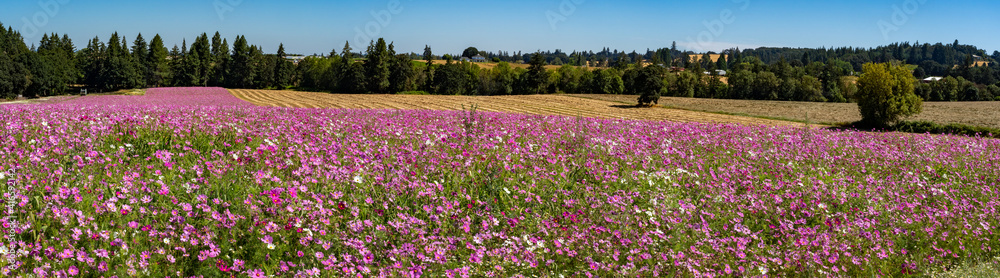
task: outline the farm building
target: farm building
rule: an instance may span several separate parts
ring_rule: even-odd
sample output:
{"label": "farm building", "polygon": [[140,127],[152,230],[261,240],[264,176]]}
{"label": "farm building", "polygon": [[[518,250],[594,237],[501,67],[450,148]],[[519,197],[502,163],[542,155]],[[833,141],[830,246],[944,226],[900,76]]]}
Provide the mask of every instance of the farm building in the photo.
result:
{"label": "farm building", "polygon": [[471,58],[472,62],[482,63],[486,62],[486,58],[484,56],[480,55],[476,55]]}
{"label": "farm building", "polygon": [[285,56],[285,60],[286,59],[293,62],[293,63],[297,65],[300,62],[306,58],[306,56],[296,55],[291,55],[289,56]]}

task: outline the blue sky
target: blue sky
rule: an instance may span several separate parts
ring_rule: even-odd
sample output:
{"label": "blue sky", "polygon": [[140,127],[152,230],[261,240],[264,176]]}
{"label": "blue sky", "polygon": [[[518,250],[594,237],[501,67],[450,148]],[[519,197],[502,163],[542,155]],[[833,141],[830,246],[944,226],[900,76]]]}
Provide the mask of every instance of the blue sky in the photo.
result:
{"label": "blue sky", "polygon": [[906,0],[840,1],[727,0],[723,1],[567,0],[481,0],[456,1],[448,0],[310,1],[306,0],[272,1],[248,0],[178,0],[174,1],[124,0],[97,1],[87,0],[8,0],[0,7],[0,23],[21,30],[30,43],[37,43],[43,33],[69,34],[79,48],[85,47],[87,41],[98,35],[105,42],[114,30],[132,40],[140,32],[148,40],[159,33],[170,47],[186,38],[189,43],[199,34],[219,32],[231,42],[236,35],[245,35],[250,42],[261,46],[267,52],[275,52],[279,43],[284,43],[288,53],[324,53],[341,48],[349,40],[355,50],[363,49],[370,38],[384,37],[395,44],[397,51],[421,53],[425,44],[430,45],[436,54],[459,53],[469,45],[487,51],[599,50],[605,47],[629,51],[668,47],[675,40],[680,48],[698,51],[719,50],[734,46],[745,48],[762,46],[795,47],[849,46],[870,47],[905,41],[936,42],[972,44],[991,52],[1000,49],[1000,1],[981,0],[967,1]]}

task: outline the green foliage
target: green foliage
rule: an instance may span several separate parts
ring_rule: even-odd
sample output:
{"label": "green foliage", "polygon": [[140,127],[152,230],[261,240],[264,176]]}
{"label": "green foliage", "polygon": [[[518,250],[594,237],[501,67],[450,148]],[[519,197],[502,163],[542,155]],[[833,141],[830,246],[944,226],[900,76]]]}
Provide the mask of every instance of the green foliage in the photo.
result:
{"label": "green foliage", "polygon": [[548,77],[550,73],[543,67],[547,64],[540,52],[534,54],[531,59],[527,74],[523,76],[526,92],[528,94],[541,94],[545,93],[549,83]]}
{"label": "green foliage", "polygon": [[389,81],[390,71],[389,66],[390,60],[394,54],[389,52],[387,44],[383,38],[379,38],[377,42],[373,42],[368,46],[366,60],[364,64],[365,70],[365,74],[368,80],[368,91],[372,93],[384,94],[389,93],[391,85]]}
{"label": "green foliage", "polygon": [[717,60],[716,63],[716,67],[717,69],[726,71],[729,70],[728,62],[726,60],[727,56],[725,54],[721,54]]}
{"label": "green foliage", "polygon": [[993,100],[994,99],[1000,98],[1000,86],[994,85],[990,85],[986,87],[986,92],[989,94],[988,99],[990,96]]}
{"label": "green foliage", "polygon": [[226,80],[228,87],[243,88],[251,88],[254,82],[255,73],[252,59],[253,51],[247,42],[244,36],[238,36],[234,42],[232,56],[228,67],[230,76]]}
{"label": "green foliage", "polygon": [[581,81],[584,74],[584,70],[567,64],[560,67],[552,76],[556,77],[555,83],[559,91],[572,94],[581,92],[580,86],[582,86]]}
{"label": "green foliage", "polygon": [[429,64],[432,62],[433,58],[433,53],[431,47],[427,45],[425,45],[425,48],[423,54],[423,59]]}
{"label": "green foliage", "polygon": [[336,84],[336,82],[331,82],[325,78],[326,74],[331,71],[331,65],[333,60],[339,60],[339,56],[334,56],[331,58],[326,58],[308,57],[302,60],[296,68],[297,74],[300,79],[299,87],[311,90],[329,90],[331,84]]}
{"label": "green foliage", "polygon": [[707,93],[709,98],[729,98],[729,86],[723,82],[719,76],[713,75],[708,80],[707,84],[708,88]]}
{"label": "green foliage", "polygon": [[253,84],[251,88],[270,88],[274,86],[274,81],[276,62],[269,55],[265,55],[259,46],[251,46],[251,60],[254,66],[252,68],[254,72]]}
{"label": "green foliage", "polygon": [[855,100],[855,97],[858,89],[857,85],[854,81],[853,77],[848,76],[840,77],[839,83],[839,87],[844,98],[849,101]]}
{"label": "green foliage", "polygon": [[292,62],[286,59],[286,55],[283,44],[279,44],[279,48],[277,53],[274,58],[275,67],[274,74],[274,85],[278,88],[283,89],[291,85],[292,80],[292,71],[294,66]]}
{"label": "green foliage", "polygon": [[125,43],[125,39],[120,39],[117,33],[113,33],[107,45],[106,51],[96,59],[103,60],[93,62],[101,65],[97,73],[99,76],[97,87],[105,90],[112,91],[137,87],[141,77],[133,57],[129,52],[128,48],[124,47]]}
{"label": "green foliage", "polygon": [[599,70],[594,70],[591,74],[591,79],[587,93],[602,94],[623,94],[625,90],[624,82],[617,70],[612,68],[613,69]]}
{"label": "green foliage", "polygon": [[23,94],[27,97],[36,97],[56,95],[68,92],[68,85],[75,83],[79,76],[76,59],[74,53],[74,47],[71,40],[65,35],[61,38],[56,34],[45,34],[35,52],[28,52],[24,61],[27,68],[31,73],[31,83]]}
{"label": "green foliage", "polygon": [[640,106],[653,104],[657,104],[664,86],[663,77],[663,68],[657,65],[652,65],[638,70],[639,73],[636,79],[635,85],[637,89],[641,94],[638,99],[638,103]]}
{"label": "green foliage", "polygon": [[467,47],[463,52],[461,57],[464,57],[471,58],[475,56],[480,54],[480,52],[477,48],[473,47]]}
{"label": "green foliage", "polygon": [[949,76],[937,82],[930,83],[931,88],[930,101],[952,101],[957,100],[959,90],[960,82],[955,78]]}
{"label": "green foliage", "polygon": [[1000,138],[1000,129],[975,126],[960,124],[948,124],[944,125],[927,121],[902,121],[892,126],[889,130],[902,132],[917,133],[944,134],[974,136],[991,137]]}
{"label": "green foliage", "polygon": [[178,63],[179,68],[174,77],[174,84],[178,86],[207,86],[211,74],[213,57],[210,48],[210,43],[206,33],[202,33],[191,45],[190,51],[181,57]]}
{"label": "green foliage", "polygon": [[[390,92],[402,92],[414,90],[416,86],[414,78],[416,74],[413,64],[408,56],[403,54],[399,54],[391,57],[389,68],[390,72],[389,80],[390,84]],[[395,52],[390,44],[390,54]]]}
{"label": "green foliage", "polygon": [[755,80],[756,76],[753,72],[744,70],[742,71],[738,71],[731,75],[730,74],[729,83],[731,86],[730,95],[735,99],[746,99],[750,98],[753,94]]}
{"label": "green foliage", "polygon": [[365,93],[367,89],[366,83],[367,81],[365,74],[364,67],[360,62],[345,60],[342,68],[340,82],[338,89],[343,91],[345,93],[352,93],[356,94]]}
{"label": "green foliage", "polygon": [[777,92],[780,90],[782,81],[773,73],[764,71],[764,72],[758,73],[755,79],[755,88],[753,91],[753,98],[761,100],[778,100]]}
{"label": "green foliage", "polygon": [[448,63],[437,68],[435,72],[433,81],[434,87],[434,91],[439,94],[450,95],[460,95],[465,94],[467,85],[466,83],[467,79],[462,70],[459,64],[453,63]]}
{"label": "green foliage", "polygon": [[210,75],[208,84],[211,86],[224,86],[225,81],[229,74],[227,66],[228,66],[230,58],[230,48],[227,40],[222,38],[218,31],[216,32],[212,39],[211,52],[212,57],[211,61],[210,70],[211,74]]}
{"label": "green foliage", "polygon": [[171,76],[171,71],[167,59],[168,55],[168,51],[163,42],[161,36],[157,34],[151,41],[149,45],[149,49],[146,63],[149,67],[146,72],[146,85],[153,87],[158,87],[164,85]]}
{"label": "green foliage", "polygon": [[823,102],[827,99],[823,97],[822,84],[820,80],[812,76],[807,75],[802,77],[799,81],[799,85],[796,90],[794,98],[799,101],[810,101]]}
{"label": "green foliage", "polygon": [[684,71],[679,73],[674,83],[674,87],[671,91],[673,92],[673,96],[680,97],[695,97],[696,90],[696,86],[698,86],[699,82],[697,75],[693,73]]}
{"label": "green foliage", "polygon": [[514,93],[514,83],[517,78],[516,73],[507,62],[501,62],[488,72],[488,75],[485,79],[484,93],[491,95],[510,95]]}
{"label": "green foliage", "polygon": [[[350,47],[349,41],[345,41],[345,45],[341,53],[341,56],[348,61],[350,61],[353,57],[353,53],[350,51],[354,50]],[[333,56],[335,55],[330,55]]]}
{"label": "green foliage", "polygon": [[[649,57],[655,64],[686,66],[688,71],[674,75],[665,75],[662,80],[671,95],[690,97],[844,102],[854,100],[857,88],[852,78],[863,62],[873,59],[906,60],[917,74],[948,76],[941,82],[917,86],[917,94],[926,101],[973,101],[992,100],[1000,95],[988,85],[1000,80],[1000,66],[970,67],[971,55],[987,56],[984,52],[965,45],[894,44],[877,50],[851,50],[777,49],[725,50],[716,61],[709,61],[709,53],[699,53],[700,59],[692,61],[694,53],[664,48],[644,53],[613,51],[564,53],[560,51],[529,54],[490,53],[471,47],[462,52],[466,58],[478,55],[489,56],[496,61],[526,61],[531,65],[527,70],[500,65],[498,70],[483,70],[475,66],[458,64],[456,69],[430,63],[434,56],[428,45],[422,54],[399,54],[382,38],[372,42],[361,59],[346,41],[342,51],[331,51],[329,57],[312,57],[295,65],[286,60],[283,45],[279,46],[277,55],[265,54],[258,46],[250,45],[244,36],[237,36],[232,49],[217,31],[211,39],[203,32],[188,48],[187,42],[169,52],[158,34],[147,44],[141,34],[129,45],[116,34],[106,43],[95,37],[86,47],[76,52],[67,35],[45,34],[36,51],[29,49],[16,31],[0,28],[0,46],[5,50],[0,57],[0,97],[9,98],[22,94],[30,97],[66,93],[71,84],[82,84],[102,91],[151,86],[222,86],[234,88],[286,88],[291,86],[345,93],[394,93],[419,89],[433,93],[505,95],[514,94],[575,93],[644,94],[640,78],[643,58]],[[705,77],[702,70],[729,69],[725,78]],[[593,66],[613,66],[614,71],[600,70],[589,71],[577,67],[586,64]],[[554,71],[545,70],[546,60],[549,64],[566,65]],[[361,60],[362,73],[354,73],[354,60]],[[413,63],[414,57],[423,57],[426,63]],[[359,83],[350,81],[363,79],[364,89],[358,89]],[[449,88],[441,84],[452,84],[462,88]],[[442,68],[445,76],[434,78]]]}
{"label": "green foliage", "polygon": [[864,121],[879,126],[887,126],[897,122],[900,118],[918,114],[922,109],[922,100],[914,94],[914,87],[915,79],[909,70],[902,66],[885,63],[877,64],[870,63],[863,66],[863,73],[858,81],[858,89],[857,98],[860,112]]}

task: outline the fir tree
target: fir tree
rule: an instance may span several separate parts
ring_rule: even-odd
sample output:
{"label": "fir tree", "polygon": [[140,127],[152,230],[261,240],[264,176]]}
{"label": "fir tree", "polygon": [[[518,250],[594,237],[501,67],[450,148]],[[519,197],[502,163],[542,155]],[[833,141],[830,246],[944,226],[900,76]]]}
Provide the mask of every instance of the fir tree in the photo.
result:
{"label": "fir tree", "polygon": [[365,74],[368,80],[368,91],[372,93],[387,94],[390,86],[389,79],[390,72],[389,67],[389,60],[391,57],[388,52],[387,46],[384,39],[379,38],[377,42],[374,42],[369,45],[367,52],[366,60],[364,64],[365,68]]}
{"label": "fir tree", "polygon": [[350,47],[349,41],[345,41],[345,45],[341,53],[342,53],[342,57],[349,61],[349,60],[353,59],[353,53],[350,51],[354,50]]}
{"label": "fir tree", "polygon": [[529,91],[526,93],[535,94],[540,94],[545,93],[549,82],[549,73],[544,67],[546,63],[544,58],[540,52],[536,52],[531,58],[530,63],[526,77],[526,86]]}
{"label": "fir tree", "polygon": [[287,60],[285,50],[283,44],[279,44],[279,48],[277,54],[274,58],[275,67],[274,74],[274,85],[279,89],[283,89],[291,85],[290,83],[291,79],[292,69],[293,65],[292,62]]}
{"label": "fir tree", "polygon": [[139,75],[137,79],[139,88],[147,86],[147,76],[151,66],[149,63],[149,46],[140,33],[133,42],[132,51],[133,59],[133,63],[135,66],[137,75]]}
{"label": "fir tree", "polygon": [[161,37],[158,33],[150,42],[146,65],[148,66],[146,73],[147,86],[156,87],[163,86],[170,77],[170,71],[167,59],[168,53],[167,48],[165,47]]}
{"label": "fir tree", "polygon": [[231,59],[228,68],[230,70],[226,80],[230,87],[239,88],[250,88],[253,84],[254,72],[251,63],[252,63],[251,56],[253,52],[250,48],[244,36],[238,36],[234,42]]}

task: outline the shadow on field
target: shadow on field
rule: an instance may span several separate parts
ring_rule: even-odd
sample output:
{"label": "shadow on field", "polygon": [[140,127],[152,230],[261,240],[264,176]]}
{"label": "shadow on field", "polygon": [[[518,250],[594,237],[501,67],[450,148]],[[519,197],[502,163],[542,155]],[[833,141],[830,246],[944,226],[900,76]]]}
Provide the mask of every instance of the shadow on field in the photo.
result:
{"label": "shadow on field", "polygon": [[620,104],[622,105],[611,105],[608,107],[623,109],[628,109],[647,108],[651,108],[648,106],[628,105]]}

